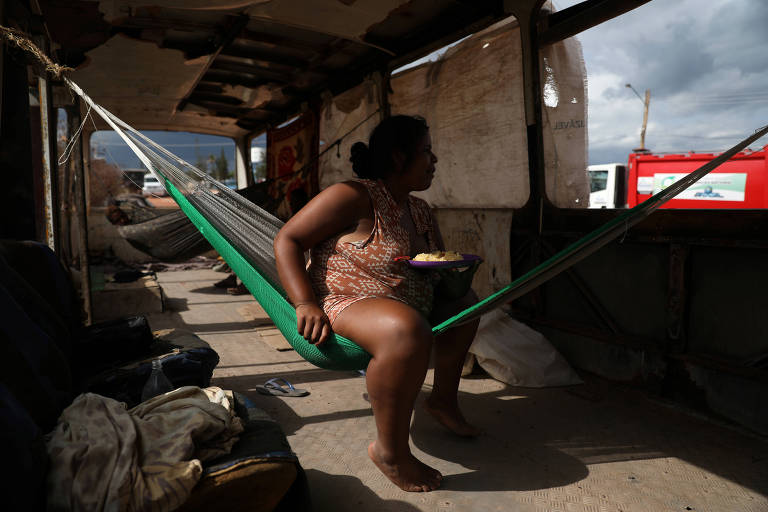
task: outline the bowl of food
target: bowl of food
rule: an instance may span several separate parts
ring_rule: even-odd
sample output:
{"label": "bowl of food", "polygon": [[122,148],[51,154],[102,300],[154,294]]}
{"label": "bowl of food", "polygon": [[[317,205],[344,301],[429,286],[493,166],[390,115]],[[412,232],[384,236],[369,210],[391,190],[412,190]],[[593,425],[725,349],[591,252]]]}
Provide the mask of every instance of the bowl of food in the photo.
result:
{"label": "bowl of food", "polygon": [[405,262],[412,267],[426,269],[440,269],[449,268],[468,267],[483,261],[479,255],[454,252],[455,251],[433,251],[428,253],[420,253],[412,258],[402,256],[394,259]]}

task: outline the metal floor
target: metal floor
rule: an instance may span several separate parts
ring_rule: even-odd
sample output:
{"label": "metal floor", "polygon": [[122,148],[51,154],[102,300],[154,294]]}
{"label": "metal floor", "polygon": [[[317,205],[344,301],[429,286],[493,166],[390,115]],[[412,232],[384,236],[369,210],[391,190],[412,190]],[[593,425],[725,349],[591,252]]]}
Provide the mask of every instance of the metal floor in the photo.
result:
{"label": "metal floor", "polygon": [[[323,371],[305,362],[294,351],[278,351],[266,343],[267,321],[250,295],[232,296],[212,285],[226,275],[209,270],[187,270],[157,274],[166,297],[166,313],[148,315],[153,330],[175,327],[194,331],[219,353],[221,360],[214,374],[213,385],[242,392],[279,421],[307,473],[315,512],[418,511],[515,511],[622,512],[676,511],[749,512],[768,511],[768,441],[653,401],[636,391],[585,376],[585,384],[566,388],[528,389],[511,387],[482,375],[462,379],[459,398],[467,418],[486,431],[478,440],[462,440],[445,431],[417,407],[413,418],[412,445],[416,456],[444,473],[443,487],[431,493],[405,493],[381,475],[367,456],[366,447],[376,434],[370,406],[362,397],[366,381],[356,373]],[[278,375],[311,392],[308,397],[280,398],[258,394],[254,387]]]}

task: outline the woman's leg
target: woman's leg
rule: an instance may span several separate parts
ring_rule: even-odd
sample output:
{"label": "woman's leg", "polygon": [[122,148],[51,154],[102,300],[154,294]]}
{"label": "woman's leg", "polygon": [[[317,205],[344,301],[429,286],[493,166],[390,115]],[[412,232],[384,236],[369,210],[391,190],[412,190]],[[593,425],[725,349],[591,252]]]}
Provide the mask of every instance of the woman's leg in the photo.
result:
{"label": "woman's leg", "polygon": [[429,324],[415,309],[398,301],[384,298],[373,298],[359,301],[349,306],[338,316],[333,325],[334,332],[352,340],[373,355],[366,372],[366,381],[377,429],[377,438],[369,447],[369,455],[382,472],[399,487],[407,491],[431,491],[438,487],[442,477],[438,471],[422,463],[411,454],[409,444],[410,422],[415,400],[421,388],[427,371],[433,338]]}
{"label": "woman's leg", "polygon": [[[458,406],[457,394],[463,366],[467,353],[477,331],[479,320],[474,321],[452,328],[437,337],[434,344],[434,380],[432,392],[424,404],[424,408],[446,427],[458,435],[468,437],[473,437],[479,435],[481,431],[466,421]],[[477,302],[477,296],[471,291],[466,295],[457,301],[441,302],[437,296],[431,320],[435,325],[456,314]]]}

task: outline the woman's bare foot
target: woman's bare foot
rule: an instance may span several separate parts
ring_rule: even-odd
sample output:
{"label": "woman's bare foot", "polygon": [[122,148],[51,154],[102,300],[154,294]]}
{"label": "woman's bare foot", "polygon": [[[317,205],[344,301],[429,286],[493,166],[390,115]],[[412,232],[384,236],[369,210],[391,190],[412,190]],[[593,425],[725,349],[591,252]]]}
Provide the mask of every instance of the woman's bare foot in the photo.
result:
{"label": "woman's bare foot", "polygon": [[375,441],[368,446],[368,454],[371,459],[382,472],[386,476],[395,484],[403,490],[411,492],[428,492],[437,489],[441,484],[442,476],[440,472],[423,463],[410,454],[403,461],[395,460],[387,460],[388,458],[379,453],[378,446]]}
{"label": "woman's bare foot", "polygon": [[446,405],[438,402],[432,398],[428,398],[423,404],[424,409],[434,417],[440,423],[454,433],[462,437],[476,437],[482,433],[481,430],[467,422],[456,404],[452,405]]}

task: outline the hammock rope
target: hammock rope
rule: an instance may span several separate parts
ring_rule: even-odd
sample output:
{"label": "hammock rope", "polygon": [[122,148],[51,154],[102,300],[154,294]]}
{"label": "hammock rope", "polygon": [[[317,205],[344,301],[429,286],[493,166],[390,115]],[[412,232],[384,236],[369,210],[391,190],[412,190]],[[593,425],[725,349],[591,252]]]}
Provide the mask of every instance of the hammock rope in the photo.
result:
{"label": "hammock rope", "polygon": [[[352,341],[335,334],[320,347],[310,344],[296,330],[296,313],[279,282],[273,250],[273,241],[283,222],[157,144],[98,105],[70,80],[65,78],[67,84],[120,135],[149,171],[157,177],[190,220],[225,260],[260,304],[298,354],[316,366],[333,370],[357,370],[366,368],[371,356]],[[768,132],[765,126],[716,158],[660,192],[573,243],[492,295],[433,328],[433,333],[437,335],[452,327],[472,320],[493,309],[520,297],[568,268],[618,237],[693,183]]]}
{"label": "hammock rope", "polygon": [[[0,37],[31,53],[45,66],[46,70],[64,82],[94,110],[114,129],[151,173],[156,176],[196,227],[227,262],[272,319],[294,349],[308,361],[322,368],[337,370],[359,370],[367,367],[371,356],[353,342],[335,334],[320,347],[309,344],[296,330],[296,314],[279,282],[271,243],[282,225],[280,220],[235,193],[230,189],[163,148],[97,104],[63,73],[73,70],[55,63],[30,40],[27,34],[0,25]],[[433,328],[433,333],[439,334],[453,326],[470,321],[495,308],[519,297],[552,278],[616,238],[689,186],[753,142],[768,132],[766,125],[707,164],[633,208],[578,240],[487,298]],[[329,146],[326,151],[340,144],[340,139]]]}
{"label": "hammock rope", "polygon": [[126,143],[150,172],[157,177],[188,218],[224,259],[260,304],[299,355],[316,366],[331,370],[359,370],[367,367],[371,356],[355,343],[339,335],[334,335],[319,347],[308,342],[297,332],[295,312],[279,282],[273,251],[273,241],[283,222],[154,142],[97,104],[71,80],[65,79],[69,87],[83,99]]}
{"label": "hammock rope", "polygon": [[555,254],[492,295],[434,327],[433,332],[438,334],[452,327],[472,320],[495,308],[522,296],[580,261],[620,236],[624,237],[629,228],[640,222],[666,202],[673,198],[717,167],[747,147],[753,142],[768,133],[768,124],[731,148],[676,182],[581,238]]}

